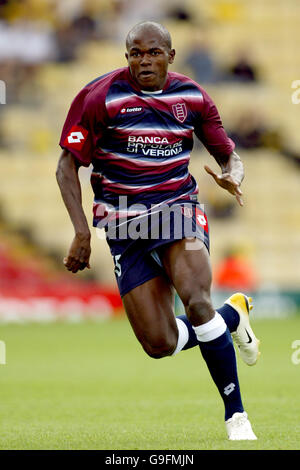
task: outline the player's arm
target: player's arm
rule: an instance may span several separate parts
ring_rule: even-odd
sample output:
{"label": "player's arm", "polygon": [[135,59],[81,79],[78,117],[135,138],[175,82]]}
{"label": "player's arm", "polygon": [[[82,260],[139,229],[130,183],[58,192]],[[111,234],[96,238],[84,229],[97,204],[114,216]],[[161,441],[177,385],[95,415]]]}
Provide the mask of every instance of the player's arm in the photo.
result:
{"label": "player's arm", "polygon": [[218,158],[217,160],[222,170],[222,174],[216,174],[211,168],[206,165],[204,167],[207,172],[212,176],[218,185],[227,190],[233,195],[235,196],[240,206],[243,206],[242,193],[240,186],[244,178],[244,167],[242,162],[238,154],[234,150],[228,157]]}
{"label": "player's arm", "polygon": [[68,255],[64,259],[64,263],[67,269],[75,273],[79,270],[83,270],[85,267],[90,268],[89,261],[91,251],[90,242],[91,236],[86,217],[82,205],[81,187],[78,173],[79,165],[73,155],[68,150],[63,150],[59,160],[56,172],[56,176],[63,200],[68,212],[75,231],[75,235],[70,247]]}
{"label": "player's arm", "polygon": [[219,113],[213,101],[204,90],[202,90],[203,98],[202,108],[200,112],[200,120],[196,122],[195,129],[196,134],[219,165],[223,173],[217,174],[207,166],[203,167],[214,179],[218,185],[227,190],[230,194],[234,195],[241,206],[243,205],[242,194],[240,186],[244,177],[244,169],[243,164],[240,158],[234,150],[234,143],[228,137],[223,127]]}

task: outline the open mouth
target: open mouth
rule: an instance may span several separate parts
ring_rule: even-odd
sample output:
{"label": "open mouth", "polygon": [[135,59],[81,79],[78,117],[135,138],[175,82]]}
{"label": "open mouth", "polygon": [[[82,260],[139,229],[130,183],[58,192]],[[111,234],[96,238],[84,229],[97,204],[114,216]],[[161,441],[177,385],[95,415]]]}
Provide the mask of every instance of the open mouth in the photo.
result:
{"label": "open mouth", "polygon": [[151,71],[143,71],[139,73],[139,76],[145,77],[149,77],[155,74]]}

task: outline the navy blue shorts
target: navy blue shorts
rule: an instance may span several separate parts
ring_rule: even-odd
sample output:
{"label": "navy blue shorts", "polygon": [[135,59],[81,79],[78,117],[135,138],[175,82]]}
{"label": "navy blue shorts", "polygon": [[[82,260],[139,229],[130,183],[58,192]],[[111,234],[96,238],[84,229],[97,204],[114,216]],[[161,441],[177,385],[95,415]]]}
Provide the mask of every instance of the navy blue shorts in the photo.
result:
{"label": "navy blue shorts", "polygon": [[162,210],[150,215],[132,218],[125,224],[120,223],[122,228],[112,232],[106,228],[106,237],[115,265],[115,274],[121,297],[134,288],[157,276],[166,276],[160,257],[160,247],[178,240],[191,237],[200,239],[205,245],[209,252],[209,231],[207,218],[199,203],[194,202],[172,204],[172,210]]}

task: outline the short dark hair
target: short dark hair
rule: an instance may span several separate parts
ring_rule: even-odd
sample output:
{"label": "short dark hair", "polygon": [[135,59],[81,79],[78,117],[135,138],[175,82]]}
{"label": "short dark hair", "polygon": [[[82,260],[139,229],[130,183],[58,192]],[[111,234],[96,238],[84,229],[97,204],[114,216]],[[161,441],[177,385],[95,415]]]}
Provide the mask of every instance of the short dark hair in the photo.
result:
{"label": "short dark hair", "polygon": [[171,36],[169,32],[162,24],[152,21],[144,21],[135,25],[128,33],[126,39],[126,46],[127,50],[128,50],[133,36],[137,33],[144,29],[153,30],[154,30],[160,33],[161,37],[166,45],[171,50],[172,46]]}

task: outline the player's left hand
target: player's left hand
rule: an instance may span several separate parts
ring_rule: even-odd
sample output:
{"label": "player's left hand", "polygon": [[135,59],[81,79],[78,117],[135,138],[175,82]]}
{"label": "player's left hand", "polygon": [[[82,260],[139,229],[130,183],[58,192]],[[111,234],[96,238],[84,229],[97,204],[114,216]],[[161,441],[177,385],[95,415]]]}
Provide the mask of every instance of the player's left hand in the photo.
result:
{"label": "player's left hand", "polygon": [[240,188],[240,183],[234,180],[230,174],[231,173],[216,174],[211,168],[206,165],[204,167],[207,173],[211,175],[214,179],[218,185],[225,189],[231,194],[235,196],[240,206],[243,206],[242,193],[241,189]]}

